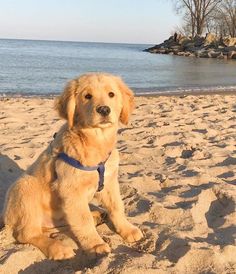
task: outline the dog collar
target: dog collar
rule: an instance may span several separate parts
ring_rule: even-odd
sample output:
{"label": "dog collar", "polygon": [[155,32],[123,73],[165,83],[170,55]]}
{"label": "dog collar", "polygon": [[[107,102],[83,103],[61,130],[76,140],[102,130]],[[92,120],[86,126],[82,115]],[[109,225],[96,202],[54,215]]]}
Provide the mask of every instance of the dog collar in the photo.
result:
{"label": "dog collar", "polygon": [[86,171],[93,171],[97,170],[97,171],[99,175],[98,187],[97,191],[100,192],[104,187],[104,178],[105,168],[105,164],[109,157],[111,153],[110,153],[108,157],[105,161],[100,163],[96,166],[91,167],[85,166],[84,166],[77,160],[73,158],[68,156],[66,153],[63,152],[58,154],[58,158],[62,160],[75,168]]}

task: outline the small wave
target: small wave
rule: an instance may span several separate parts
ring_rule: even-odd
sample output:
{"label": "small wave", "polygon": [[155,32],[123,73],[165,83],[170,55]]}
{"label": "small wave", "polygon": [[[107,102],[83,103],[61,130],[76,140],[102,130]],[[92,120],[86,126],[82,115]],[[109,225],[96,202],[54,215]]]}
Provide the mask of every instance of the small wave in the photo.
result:
{"label": "small wave", "polygon": [[[191,95],[218,94],[229,94],[236,93],[236,86],[210,86],[204,87],[200,86],[202,87],[174,87],[152,88],[132,88],[134,91],[136,96],[159,96],[184,95]],[[23,97],[33,97],[52,98],[59,95],[61,92],[40,93],[38,92],[34,93],[28,92],[0,92],[0,98],[5,97],[12,97],[16,98]]]}
{"label": "small wave", "polygon": [[149,88],[144,89],[134,88],[135,94],[138,96],[148,96],[169,95],[184,95],[197,94],[195,95],[202,94],[214,94],[221,93],[219,94],[226,93],[224,94],[231,93],[236,93],[236,86],[204,86],[206,87],[200,86],[202,87],[175,87],[155,88],[147,89]]}
{"label": "small wave", "polygon": [[52,98],[59,95],[60,94],[59,92],[51,93],[34,93],[26,92],[28,93],[18,92],[20,93],[14,92],[0,92],[0,98],[8,97],[19,98],[23,97],[26,98],[40,97],[45,98]]}

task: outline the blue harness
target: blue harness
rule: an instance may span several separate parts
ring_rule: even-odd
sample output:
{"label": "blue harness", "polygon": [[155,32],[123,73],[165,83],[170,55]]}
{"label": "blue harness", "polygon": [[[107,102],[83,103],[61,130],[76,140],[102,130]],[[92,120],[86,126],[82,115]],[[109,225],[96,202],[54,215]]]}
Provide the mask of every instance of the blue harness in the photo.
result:
{"label": "blue harness", "polygon": [[68,155],[63,152],[58,154],[58,158],[62,160],[66,163],[74,167],[75,168],[86,171],[93,171],[97,170],[97,171],[99,175],[98,189],[97,190],[99,193],[104,187],[104,178],[105,168],[105,164],[107,160],[98,164],[99,165],[91,167],[85,166],[84,166],[77,160],[73,158],[68,156]]}

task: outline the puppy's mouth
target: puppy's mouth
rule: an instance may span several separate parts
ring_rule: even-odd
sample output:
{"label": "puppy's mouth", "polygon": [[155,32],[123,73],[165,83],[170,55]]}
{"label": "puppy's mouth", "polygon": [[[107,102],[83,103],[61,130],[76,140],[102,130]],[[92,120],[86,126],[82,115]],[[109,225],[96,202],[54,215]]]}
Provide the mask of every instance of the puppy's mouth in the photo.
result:
{"label": "puppy's mouth", "polygon": [[113,123],[109,121],[104,121],[100,123],[99,124],[98,126],[102,128],[104,128],[109,127],[113,125]]}
{"label": "puppy's mouth", "polygon": [[102,128],[109,127],[113,125],[112,121],[111,121],[108,119],[102,119],[104,120],[100,120],[97,124],[96,126]]}

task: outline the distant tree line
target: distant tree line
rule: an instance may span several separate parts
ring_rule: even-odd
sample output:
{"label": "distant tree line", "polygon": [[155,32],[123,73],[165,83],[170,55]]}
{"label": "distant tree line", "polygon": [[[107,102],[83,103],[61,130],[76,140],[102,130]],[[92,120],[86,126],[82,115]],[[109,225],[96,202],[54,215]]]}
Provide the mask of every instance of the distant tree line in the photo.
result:
{"label": "distant tree line", "polygon": [[183,15],[183,26],[177,30],[186,35],[190,35],[193,37],[197,35],[202,35],[206,32],[212,32],[221,37],[228,36],[236,37],[236,0],[172,0],[175,6],[177,13]]}

